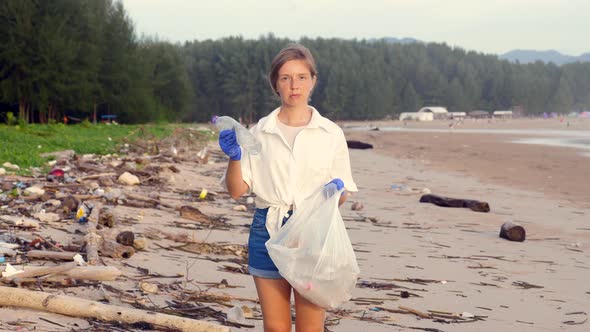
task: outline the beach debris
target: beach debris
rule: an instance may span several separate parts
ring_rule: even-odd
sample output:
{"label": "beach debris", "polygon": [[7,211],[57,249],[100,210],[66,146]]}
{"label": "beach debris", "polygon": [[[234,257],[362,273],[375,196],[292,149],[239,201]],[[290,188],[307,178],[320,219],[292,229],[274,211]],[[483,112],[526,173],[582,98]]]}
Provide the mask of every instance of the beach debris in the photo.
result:
{"label": "beach debris", "polygon": [[68,261],[73,259],[79,252],[65,251],[60,251],[38,250],[31,250],[26,253],[27,258],[32,259],[37,259],[60,260],[64,260]]}
{"label": "beach debris", "polygon": [[123,245],[128,246],[133,246],[135,240],[135,236],[133,232],[129,231],[124,231],[119,233],[116,237],[116,242]]}
{"label": "beach debris", "polygon": [[244,205],[237,205],[233,207],[233,210],[236,211],[247,212],[248,210],[246,206]]}
{"label": "beach debris", "polygon": [[145,282],[143,282],[143,281],[139,283],[139,287],[142,291],[153,294],[158,293],[159,289],[158,285],[153,283]]}
{"label": "beach debris", "polygon": [[12,276],[24,272],[24,270],[19,270],[15,268],[9,263],[7,263],[5,269],[1,274],[3,278],[11,277]]}
{"label": "beach debris", "polygon": [[6,162],[2,164],[3,167],[9,169],[16,171],[20,170],[20,167],[17,165],[13,164],[9,162]]}
{"label": "beach debris", "polygon": [[212,223],[212,221],[208,216],[204,214],[197,208],[190,206],[181,206],[179,212],[180,210],[180,216],[183,218],[199,222],[199,223],[210,224]]}
{"label": "beach debris", "polygon": [[[568,325],[580,325],[586,323],[586,321],[589,319],[586,317],[584,317],[584,319],[580,321],[574,321],[572,320],[564,321],[561,323]],[[565,315],[582,315],[587,316],[587,313],[582,311],[577,311],[579,312],[573,312],[565,313]]]}
{"label": "beach debris", "polygon": [[583,252],[582,248],[581,250],[582,244],[579,242],[576,242],[565,245],[566,249],[573,251],[579,252]]}
{"label": "beach debris", "polygon": [[46,191],[42,188],[37,186],[32,186],[25,189],[24,192],[25,195],[36,195],[40,196],[44,194],[45,192]]}
{"label": "beach debris", "polygon": [[526,233],[525,229],[521,226],[510,222],[505,222],[501,227],[499,237],[512,241],[522,242],[525,241]]}
{"label": "beach debris", "polygon": [[215,243],[200,242],[196,243],[189,243],[179,246],[173,248],[188,252],[200,254],[207,254],[228,255],[232,255],[240,257],[247,257],[247,249],[244,245],[236,244],[223,244]]}
{"label": "beach debris", "polygon": [[360,202],[353,202],[351,206],[351,210],[355,211],[359,211],[363,209],[364,207],[364,205]]}
{"label": "beach debris", "polygon": [[443,207],[466,208],[470,209],[477,212],[489,212],[490,210],[489,203],[475,200],[461,199],[439,196],[432,194],[428,194],[421,196],[420,203],[431,203]]}
{"label": "beach debris", "polygon": [[25,278],[29,278],[47,275],[54,274],[58,274],[72,269],[78,265],[78,263],[74,261],[62,264],[46,267],[40,267],[36,269],[28,269],[28,270],[16,273],[6,276],[3,275],[3,281],[5,282],[10,281],[16,278],[22,279]]}
{"label": "beach debris", "polygon": [[[88,264],[92,265],[96,265],[99,261],[99,255],[98,251],[102,240],[100,236],[96,234],[97,227],[97,223],[99,219],[99,213],[101,206],[100,204],[97,206],[93,206],[92,210],[88,216],[87,221],[85,224],[85,238],[84,236]],[[87,212],[81,212],[80,207],[77,213],[77,217],[86,213]],[[85,203],[83,206],[87,206]]]}
{"label": "beach debris", "polygon": [[354,140],[347,140],[347,145],[349,149],[372,149],[374,145]]}
{"label": "beach debris", "polygon": [[117,180],[120,183],[126,185],[133,185],[140,184],[140,181],[138,177],[128,172],[123,172],[125,173],[121,174]]}
{"label": "beach debris", "polygon": [[513,285],[523,289],[540,288],[544,288],[544,286],[542,286],[531,284],[527,282],[521,281],[517,281],[512,283],[512,285]]}
{"label": "beach debris", "polygon": [[398,306],[399,309],[405,311],[409,312],[421,318],[426,318],[428,319],[433,317],[428,313],[423,312],[416,309],[411,308],[406,306]]}
{"label": "beach debris", "polygon": [[468,312],[462,312],[460,315],[461,317],[466,318],[471,318],[475,317],[475,315]]}
{"label": "beach debris", "polygon": [[[168,306],[167,309],[163,309],[145,308],[154,311],[163,311],[168,313],[196,319],[200,319],[204,318],[209,319],[215,319],[224,325],[239,327],[254,328],[254,325],[237,323],[228,321],[227,314],[222,311],[210,307],[183,301],[167,301]],[[202,302],[204,301],[194,300],[198,302]]]}
{"label": "beach debris", "polygon": [[209,148],[205,147],[199,151],[196,156],[197,156],[197,162],[200,164],[206,164],[209,162],[209,158],[210,154],[208,149]]}
{"label": "beach debris", "polygon": [[76,317],[94,318],[105,321],[117,321],[128,323],[144,322],[172,330],[185,331],[196,331],[225,332],[230,331],[228,327],[221,326],[210,322],[200,321],[177,316],[106,304],[77,297],[53,294],[52,293],[0,286],[0,306],[25,308],[61,314]]}
{"label": "beach debris", "polygon": [[413,194],[430,194],[431,192],[432,191],[428,188],[407,187],[406,187],[405,186],[405,190],[410,193]]}
{"label": "beach debris", "polygon": [[38,221],[34,219],[22,216],[0,215],[0,221],[2,221],[10,224],[16,227],[23,228],[37,229],[40,227]]}
{"label": "beach debris", "polygon": [[101,208],[98,223],[100,225],[106,226],[111,228],[115,226],[116,222],[116,218],[114,212],[110,207],[105,206]]}
{"label": "beach debris", "polygon": [[203,188],[200,193],[199,195],[199,199],[203,200],[207,197],[208,191],[207,189]]}
{"label": "beach debris", "polygon": [[246,320],[244,312],[241,306],[236,305],[229,309],[227,313],[227,320],[230,322],[241,324],[245,324]]}
{"label": "beach debris", "polygon": [[231,266],[227,265],[223,265],[222,267],[218,267],[218,270],[228,272],[240,274],[250,275],[249,274],[247,266],[248,265],[242,264],[241,263],[240,267]]}
{"label": "beach debris", "polygon": [[53,168],[48,174],[46,178],[48,182],[63,182],[65,179],[65,174],[64,170],[57,168]]}
{"label": "beach debris", "polygon": [[142,237],[138,237],[140,238],[135,238],[133,242],[133,248],[138,251],[141,250],[145,249],[145,248],[147,244],[147,239]]}
{"label": "beach debris", "polygon": [[42,222],[56,222],[61,220],[61,216],[56,213],[52,213],[40,212],[33,215],[33,216],[38,219]]}

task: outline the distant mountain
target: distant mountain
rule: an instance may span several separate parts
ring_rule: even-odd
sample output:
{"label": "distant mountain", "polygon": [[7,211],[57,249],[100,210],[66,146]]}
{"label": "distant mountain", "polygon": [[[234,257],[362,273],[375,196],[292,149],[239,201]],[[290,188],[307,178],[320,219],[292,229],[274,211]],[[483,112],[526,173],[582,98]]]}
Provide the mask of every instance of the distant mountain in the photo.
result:
{"label": "distant mountain", "polygon": [[590,53],[585,53],[579,56],[572,56],[564,54],[554,50],[543,51],[527,50],[513,50],[498,56],[502,59],[507,60],[515,63],[517,60],[521,63],[531,63],[539,60],[546,63],[552,62],[558,65],[562,65],[567,63],[576,62],[590,62]]}

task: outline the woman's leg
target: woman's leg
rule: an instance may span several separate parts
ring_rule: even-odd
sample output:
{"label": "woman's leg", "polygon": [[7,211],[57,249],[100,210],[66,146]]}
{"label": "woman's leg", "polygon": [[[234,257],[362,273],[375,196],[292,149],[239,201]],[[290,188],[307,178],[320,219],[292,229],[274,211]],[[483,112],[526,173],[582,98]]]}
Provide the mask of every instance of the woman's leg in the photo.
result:
{"label": "woman's leg", "polygon": [[295,299],[296,317],[296,332],[323,332],[324,330],[325,310],[309,301],[302,296],[296,291],[294,290]]}
{"label": "woman's leg", "polygon": [[292,323],[291,320],[290,301],[291,293],[291,287],[285,279],[272,279],[262,278],[254,276],[254,281],[256,286],[260,304],[262,309],[264,329],[265,332],[290,332]]}

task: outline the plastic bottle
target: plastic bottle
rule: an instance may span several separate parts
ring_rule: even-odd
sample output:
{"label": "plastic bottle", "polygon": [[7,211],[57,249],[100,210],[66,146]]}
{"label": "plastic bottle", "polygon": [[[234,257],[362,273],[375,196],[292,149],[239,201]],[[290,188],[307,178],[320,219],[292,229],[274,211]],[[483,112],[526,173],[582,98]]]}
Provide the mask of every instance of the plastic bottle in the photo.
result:
{"label": "plastic bottle", "polygon": [[244,127],[238,122],[232,118],[228,116],[219,116],[221,117],[214,116],[212,121],[220,131],[228,129],[234,129],[236,133],[237,140],[241,147],[249,153],[255,155],[259,153],[261,149],[261,144],[256,139],[252,133],[251,133]]}
{"label": "plastic bottle", "polygon": [[84,223],[88,221],[88,217],[90,214],[94,206],[90,203],[82,202],[79,206],[76,214],[76,218],[79,223]]}

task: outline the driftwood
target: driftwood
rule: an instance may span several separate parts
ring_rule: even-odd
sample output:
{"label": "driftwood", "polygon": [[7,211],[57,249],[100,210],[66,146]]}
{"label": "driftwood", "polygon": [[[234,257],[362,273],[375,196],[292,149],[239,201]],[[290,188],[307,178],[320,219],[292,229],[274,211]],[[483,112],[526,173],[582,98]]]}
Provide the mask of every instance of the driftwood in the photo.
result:
{"label": "driftwood", "polygon": [[102,303],[69,296],[59,295],[43,292],[0,286],[0,306],[5,306],[25,308],[61,314],[76,317],[93,318],[108,321],[113,321],[122,322],[130,324],[141,322],[152,324],[158,327],[174,330],[196,332],[200,331],[209,332],[225,332],[231,330],[227,327],[218,325],[213,323],[164,314],[117,306],[102,304]]}
{"label": "driftwood", "polygon": [[[117,268],[112,266],[75,266],[73,268],[54,273],[43,280],[51,281],[55,279],[62,279],[65,277],[73,279],[101,281],[112,281],[121,275],[121,271]],[[47,268],[38,266],[24,266],[24,273],[34,272],[32,274],[38,276],[47,274]],[[26,280],[26,278],[34,278],[26,275],[24,279],[22,274],[17,274],[13,276],[15,279]],[[0,267],[0,271],[4,271],[5,267]],[[41,272],[37,271],[41,270]]]}
{"label": "driftwood", "polygon": [[77,262],[70,262],[63,264],[54,266],[46,267],[41,267],[37,269],[29,270],[20,273],[5,277],[3,277],[3,281],[10,281],[17,278],[21,279],[22,278],[28,278],[35,277],[52,274],[61,273],[72,269],[77,266]]}
{"label": "driftwood", "polygon": [[171,205],[164,203],[157,199],[152,198],[139,195],[134,193],[126,192],[125,191],[125,195],[128,199],[134,201],[132,200],[148,203],[148,205],[143,204],[143,207],[153,207],[162,206],[168,208],[175,209],[175,207]]}
{"label": "driftwood", "polygon": [[76,254],[79,254],[76,252],[68,251],[56,252],[58,251],[36,250],[31,250],[27,252],[27,256],[30,260],[31,258],[42,259],[47,259],[64,260],[71,261]]}
{"label": "driftwood", "polygon": [[505,222],[501,227],[499,235],[502,238],[512,241],[523,242],[526,237],[526,233],[525,229],[521,226],[510,222]]}
{"label": "driftwood", "polygon": [[76,178],[76,181],[79,182],[90,179],[96,179],[102,177],[111,176],[115,176],[118,174],[113,172],[109,172],[107,173],[93,174],[91,175],[83,176]]}
{"label": "driftwood", "polygon": [[88,264],[92,265],[96,265],[99,261],[99,255],[98,251],[101,244],[101,238],[96,232],[97,223],[99,219],[99,215],[101,207],[102,207],[100,203],[96,203],[89,216],[86,225],[86,233],[85,237],[86,247],[87,260]]}
{"label": "driftwood", "polygon": [[398,306],[399,309],[402,310],[409,312],[422,318],[432,318],[430,314],[408,307],[404,306]]}
{"label": "driftwood", "polygon": [[426,194],[421,197],[420,200],[421,203],[430,203],[434,204],[438,206],[447,207],[464,208],[468,208],[474,211],[479,212],[489,212],[490,210],[489,203],[475,200],[459,199],[434,195],[430,194]]}
{"label": "driftwood", "polygon": [[134,248],[129,246],[123,245],[115,241],[107,239],[103,239],[100,250],[101,254],[108,256],[112,258],[130,258],[135,252]]}
{"label": "driftwood", "polygon": [[2,215],[0,215],[0,222],[4,223],[4,222],[9,224],[13,226],[24,228],[31,228],[38,229],[39,227],[39,223],[37,220],[30,218],[22,216]]}
{"label": "driftwood", "polygon": [[101,254],[113,258],[130,258],[135,252],[134,248],[132,247],[134,238],[133,232],[126,230],[122,231],[115,229],[107,228],[96,231],[97,235],[101,238],[99,244],[99,250]]}
{"label": "driftwood", "polygon": [[117,242],[123,245],[132,246],[135,239],[134,233],[130,229],[132,228],[127,227],[122,229],[112,228],[104,228],[97,231],[97,234],[101,236],[104,239],[112,240]]}
{"label": "driftwood", "polygon": [[182,206],[180,209],[180,215],[183,219],[184,218],[202,223],[210,224],[212,222],[208,216],[202,213],[199,209],[189,206]]}
{"label": "driftwood", "polygon": [[373,147],[373,145],[366,143],[358,141],[352,140],[347,140],[347,145],[349,149],[372,149]]}

